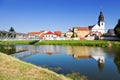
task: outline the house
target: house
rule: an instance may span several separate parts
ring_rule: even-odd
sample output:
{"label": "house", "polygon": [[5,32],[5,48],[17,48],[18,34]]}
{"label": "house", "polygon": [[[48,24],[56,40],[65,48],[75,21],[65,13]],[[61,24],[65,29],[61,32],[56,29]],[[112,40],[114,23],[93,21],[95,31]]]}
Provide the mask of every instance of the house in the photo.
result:
{"label": "house", "polygon": [[54,35],[58,36],[56,37],[61,37],[62,36],[62,32],[60,31],[54,31]]}
{"label": "house", "polygon": [[29,37],[29,35],[24,33],[16,33],[16,39],[22,40],[23,39],[28,39]]}
{"label": "house", "polygon": [[45,34],[49,31],[41,31],[39,32],[29,32],[28,35],[29,33],[29,38],[32,39],[43,39],[44,35]]}
{"label": "house", "polygon": [[41,32],[30,32],[28,33],[29,35],[29,39],[38,39]]}
{"label": "house", "polygon": [[74,33],[73,32],[70,28],[65,35],[67,38],[71,38]]}
{"label": "house", "polygon": [[108,29],[107,33],[102,37],[103,40],[107,40],[116,41],[120,41],[120,38],[116,36],[115,31],[114,33],[114,29]]}
{"label": "house", "polygon": [[52,40],[55,38],[61,37],[62,33],[61,31],[57,31],[53,32],[49,31],[41,31],[39,32],[29,32],[28,35],[29,33],[29,38],[32,39],[39,39]]}
{"label": "house", "polygon": [[49,31],[48,32],[44,34],[44,39],[49,40],[53,40],[54,34],[53,32]]}
{"label": "house", "polygon": [[81,39],[86,37],[90,32],[89,28],[87,27],[75,27],[73,28],[73,32],[75,35],[76,33],[78,37],[81,38]]}
{"label": "house", "polygon": [[108,29],[107,33],[105,34],[108,36],[115,36],[115,34],[114,29]]}

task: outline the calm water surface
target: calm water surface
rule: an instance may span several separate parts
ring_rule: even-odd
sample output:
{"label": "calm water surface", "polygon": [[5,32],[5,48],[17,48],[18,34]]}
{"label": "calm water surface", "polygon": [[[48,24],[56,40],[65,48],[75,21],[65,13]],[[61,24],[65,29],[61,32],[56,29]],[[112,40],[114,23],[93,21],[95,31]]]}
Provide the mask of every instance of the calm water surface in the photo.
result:
{"label": "calm water surface", "polygon": [[62,69],[57,72],[57,73],[64,74],[66,74],[74,72],[80,72],[81,75],[85,75],[90,80],[120,80],[120,49],[118,48],[112,49],[108,48],[90,47],[72,46],[67,46],[49,45],[42,45],[38,46],[28,45],[17,45],[13,47],[16,49],[14,49],[16,53],[11,55],[14,56],[26,62],[28,62],[34,64],[38,66],[44,66],[42,65],[49,67],[55,68],[59,67]]}

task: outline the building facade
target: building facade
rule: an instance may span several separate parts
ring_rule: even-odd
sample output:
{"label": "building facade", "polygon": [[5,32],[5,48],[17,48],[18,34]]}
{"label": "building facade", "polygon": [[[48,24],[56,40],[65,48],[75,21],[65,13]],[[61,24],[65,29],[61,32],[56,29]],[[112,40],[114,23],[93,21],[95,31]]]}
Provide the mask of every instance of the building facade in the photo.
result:
{"label": "building facade", "polygon": [[[98,17],[98,21],[97,24],[96,24],[92,26],[83,27],[79,26],[73,27],[73,30],[71,31],[69,31],[65,34],[69,34],[66,36],[71,37],[73,35],[74,35],[75,38],[75,35],[81,39],[86,39],[84,38],[88,39],[95,39],[96,35],[99,39],[105,32],[105,26],[104,17],[102,11],[100,11],[100,13]],[[72,33],[73,31],[73,34]],[[88,38],[88,37],[89,37],[90,38]],[[92,37],[93,38],[91,38],[91,37]]]}

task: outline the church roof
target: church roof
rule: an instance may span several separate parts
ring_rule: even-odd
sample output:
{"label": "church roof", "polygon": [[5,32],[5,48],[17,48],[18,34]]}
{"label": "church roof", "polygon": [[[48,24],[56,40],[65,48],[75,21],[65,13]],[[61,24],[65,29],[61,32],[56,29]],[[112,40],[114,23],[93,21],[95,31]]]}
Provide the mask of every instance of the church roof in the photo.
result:
{"label": "church roof", "polygon": [[98,18],[98,22],[103,21],[104,23],[104,17],[102,11],[100,11],[100,14]]}
{"label": "church roof", "polygon": [[88,26],[89,30],[91,30],[94,26],[95,25],[91,26]]}

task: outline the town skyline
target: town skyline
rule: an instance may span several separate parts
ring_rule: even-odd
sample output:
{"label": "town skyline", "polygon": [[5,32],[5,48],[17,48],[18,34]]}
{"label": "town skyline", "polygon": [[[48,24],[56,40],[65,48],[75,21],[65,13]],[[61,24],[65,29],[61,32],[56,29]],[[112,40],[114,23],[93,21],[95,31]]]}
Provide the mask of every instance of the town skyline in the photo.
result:
{"label": "town skyline", "polygon": [[27,33],[33,31],[39,31],[43,30],[54,31],[59,30],[63,32],[65,32],[73,27],[77,26],[86,27],[91,25],[95,25],[97,23],[100,10],[102,10],[103,14],[105,18],[105,28],[106,32],[108,29],[114,28],[117,23],[119,18],[120,18],[120,13],[119,9],[120,9],[119,3],[120,1],[116,0],[112,1],[106,0],[107,1],[101,0],[91,0],[93,1],[87,0],[0,0],[0,7],[1,13],[0,18],[0,30],[10,30],[8,29],[12,26],[15,30],[17,32]]}

